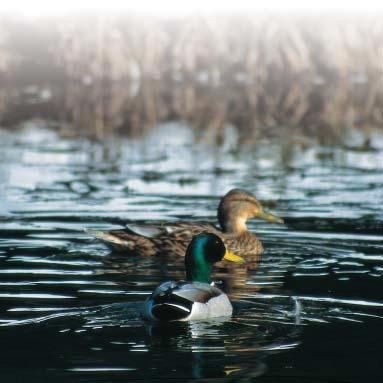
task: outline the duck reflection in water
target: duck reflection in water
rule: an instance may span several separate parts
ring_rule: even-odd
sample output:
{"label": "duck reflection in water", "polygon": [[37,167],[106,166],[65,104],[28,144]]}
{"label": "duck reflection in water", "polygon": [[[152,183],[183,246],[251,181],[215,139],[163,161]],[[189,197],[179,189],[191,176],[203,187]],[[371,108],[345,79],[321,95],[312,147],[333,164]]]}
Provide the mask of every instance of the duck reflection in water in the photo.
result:
{"label": "duck reflection in water", "polygon": [[[168,279],[179,280],[183,279],[185,275],[184,266],[184,259],[179,258],[175,258],[170,255],[165,255],[143,259],[139,256],[126,258],[117,253],[111,253],[109,256],[102,259],[103,264],[103,268],[98,271],[99,274],[118,274],[122,276],[131,276],[133,278],[140,276],[153,277],[157,280],[166,280]],[[244,263],[229,262],[221,261],[217,262],[212,272],[212,279],[218,285],[216,286],[230,294],[238,290],[255,292],[262,288],[256,284],[247,284],[248,274],[257,271],[259,264],[259,256],[253,257],[246,257]],[[124,285],[136,284],[130,281],[120,281],[119,284]],[[146,282],[146,286],[154,285],[149,282]]]}
{"label": "duck reflection in water", "polygon": [[[145,326],[150,337],[148,348],[152,351],[169,353],[170,349],[173,356],[181,352],[185,357],[177,360],[176,370],[189,372],[196,379],[224,379],[224,381],[237,382],[242,378],[254,378],[264,374],[267,368],[266,360],[269,354],[280,352],[296,347],[299,343],[299,338],[301,330],[300,326],[288,325],[284,326],[278,323],[270,323],[265,326],[255,322],[251,317],[246,321],[239,323],[233,318],[217,318],[206,321],[174,322],[147,322]],[[233,355],[237,355],[233,363]],[[246,315],[247,309],[242,314]]]}

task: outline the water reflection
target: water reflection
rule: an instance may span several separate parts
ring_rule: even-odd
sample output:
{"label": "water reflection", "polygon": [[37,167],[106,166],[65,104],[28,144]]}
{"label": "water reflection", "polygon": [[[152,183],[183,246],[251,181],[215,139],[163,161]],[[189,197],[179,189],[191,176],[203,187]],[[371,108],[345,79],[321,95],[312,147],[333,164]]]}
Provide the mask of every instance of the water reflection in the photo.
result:
{"label": "water reflection", "polygon": [[[256,307],[249,301],[235,302],[236,312],[234,319],[224,318],[206,322],[200,321],[185,323],[152,324],[143,322],[140,313],[143,302],[135,302],[107,305],[100,308],[93,308],[57,313],[31,319],[15,321],[6,325],[8,330],[15,326],[25,328],[30,325],[39,326],[43,334],[55,329],[52,335],[58,342],[57,346],[61,352],[65,351],[66,343],[76,339],[94,351],[101,351],[109,356],[108,360],[112,361],[119,354],[130,355],[138,353],[146,353],[151,355],[151,369],[163,374],[176,373],[194,378],[226,378],[231,379],[250,376],[254,377],[263,374],[266,369],[264,359],[268,353],[282,352],[298,346],[300,329],[296,322],[300,312],[296,310],[290,314],[295,318],[291,321],[285,315],[286,323],[281,322],[278,318],[281,314],[280,310],[275,310],[275,317],[269,314],[271,325],[259,324],[256,317],[252,318],[251,312],[266,309],[262,306]],[[95,366],[91,355],[83,355],[81,363],[64,369],[73,373],[86,373],[123,371],[133,373],[138,378],[148,368],[140,359],[128,358],[130,363]],[[77,363],[73,356],[70,361]],[[246,321],[238,320],[247,317]],[[41,326],[44,322],[48,326]],[[168,363],[163,363],[169,358]]]}
{"label": "water reflection", "polygon": [[[308,363],[310,356],[324,340],[322,333],[334,340],[331,346],[350,361],[351,368],[379,335],[383,313],[381,286],[383,274],[383,212],[381,207],[383,178],[382,141],[373,142],[376,150],[361,151],[350,148],[328,148],[312,145],[306,146],[262,142],[257,146],[243,144],[240,149],[229,146],[214,148],[203,142],[195,146],[187,127],[172,124],[140,141],[128,140],[101,143],[60,139],[53,133],[35,128],[21,134],[0,133],[0,332],[3,346],[0,352],[0,363],[3,374],[14,370],[20,379],[33,375],[38,381],[44,375],[69,381],[95,380],[104,382],[153,379],[246,381],[277,371],[283,377],[286,372],[285,360],[299,354],[303,364]],[[184,278],[183,260],[172,257],[142,258],[110,253],[106,247],[86,234],[83,228],[106,229],[119,228],[127,223],[159,219],[215,220],[217,199],[231,187],[240,187],[254,191],[264,204],[286,218],[287,225],[278,227],[264,222],[250,222],[250,229],[258,233],[267,250],[261,259],[249,259],[245,267],[221,263],[215,270],[214,278],[221,281],[235,304],[234,318],[209,322],[172,324],[165,326],[153,326],[142,321],[140,313],[143,300],[161,280]],[[353,332],[361,328],[369,329],[349,350],[343,346]],[[335,366],[327,371],[330,376],[336,376],[337,363],[323,355],[322,365]],[[24,370],[20,368],[21,360],[26,361]]]}

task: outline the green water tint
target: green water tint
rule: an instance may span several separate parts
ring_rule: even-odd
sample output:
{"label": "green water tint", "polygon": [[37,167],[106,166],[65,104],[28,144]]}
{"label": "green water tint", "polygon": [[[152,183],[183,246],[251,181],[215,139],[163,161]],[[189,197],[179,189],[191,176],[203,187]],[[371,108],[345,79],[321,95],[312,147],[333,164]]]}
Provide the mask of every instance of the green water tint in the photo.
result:
{"label": "green water tint", "polygon": [[[235,148],[235,134],[229,130],[227,144],[217,149],[203,142],[191,148],[192,136],[186,126],[165,126],[142,140],[98,143],[59,139],[55,134],[42,130],[31,129],[23,134],[0,134],[0,334],[2,342],[0,378],[4,381],[98,381],[105,382],[190,380],[279,382],[300,381],[379,381],[381,377],[378,359],[382,353],[382,335],[383,303],[381,293],[383,273],[383,214],[381,205],[383,185],[383,153],[379,139],[370,143],[379,149],[371,151],[313,146],[303,147],[276,142]],[[144,323],[140,316],[141,303],[160,281],[185,278],[183,259],[126,257],[122,254],[113,254],[83,231],[84,227],[98,229],[118,228],[128,221],[193,219],[215,221],[218,197],[234,186],[252,190],[269,210],[285,219],[285,226],[252,220],[248,227],[259,235],[266,250],[258,266],[252,261],[245,266],[228,264],[213,269],[212,280],[223,280],[234,304],[234,317],[210,322],[173,324],[159,327]],[[147,178],[148,172],[155,172],[156,177]]]}

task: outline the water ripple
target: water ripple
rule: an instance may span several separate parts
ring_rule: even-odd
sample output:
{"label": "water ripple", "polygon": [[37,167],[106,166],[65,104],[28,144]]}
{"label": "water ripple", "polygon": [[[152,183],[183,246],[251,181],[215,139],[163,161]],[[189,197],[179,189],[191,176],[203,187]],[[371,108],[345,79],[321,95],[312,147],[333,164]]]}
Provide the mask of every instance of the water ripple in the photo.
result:
{"label": "water ripple", "polygon": [[[353,365],[365,365],[368,370],[375,370],[363,356],[383,342],[379,337],[383,316],[381,292],[383,269],[382,150],[358,154],[345,148],[303,147],[276,141],[265,141],[228,150],[201,142],[194,146],[192,132],[184,126],[161,138],[161,146],[155,133],[141,139],[98,142],[64,139],[42,129],[25,134],[9,133],[6,140],[0,140],[0,327],[3,351],[0,355],[3,367],[18,371],[22,360],[29,361],[37,370],[52,373],[51,381],[63,379],[69,381],[127,381],[161,379],[184,381],[218,379],[231,382],[255,379],[267,372],[268,364],[284,379],[288,371],[307,371],[299,363],[314,371],[312,356],[320,352],[322,366],[336,366],[327,374],[340,379],[339,364],[343,358],[349,362],[344,374]],[[146,323],[141,317],[142,303],[157,284],[166,279],[184,277],[183,260],[171,258],[140,258],[111,253],[105,246],[89,237],[83,228],[110,229],[123,227],[126,222],[156,220],[216,220],[217,199],[232,186],[252,190],[268,208],[285,219],[286,225],[278,226],[258,221],[249,221],[249,228],[258,234],[266,249],[259,265],[249,263],[239,269],[225,265],[216,269],[214,278],[223,281],[234,304],[234,317],[205,322],[175,323],[164,325]]]}

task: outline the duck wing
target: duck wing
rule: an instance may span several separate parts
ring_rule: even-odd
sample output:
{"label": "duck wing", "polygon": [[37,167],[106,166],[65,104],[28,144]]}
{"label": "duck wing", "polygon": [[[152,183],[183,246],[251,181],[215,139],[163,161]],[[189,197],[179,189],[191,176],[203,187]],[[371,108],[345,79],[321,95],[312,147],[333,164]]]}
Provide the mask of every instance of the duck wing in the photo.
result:
{"label": "duck wing", "polygon": [[173,290],[173,294],[191,302],[206,303],[211,299],[218,296],[222,293],[218,288],[212,285],[206,283],[196,282],[191,283],[186,283],[177,289]]}
{"label": "duck wing", "polygon": [[204,231],[212,232],[218,235],[220,234],[219,230],[211,224],[206,222],[178,222],[172,223],[159,222],[152,224],[139,224],[129,223],[125,229],[121,229],[108,231],[102,231],[87,229],[88,233],[101,240],[107,245],[115,251],[130,252],[142,256],[152,256],[162,254],[167,254],[177,256],[184,256],[187,247],[193,236]]}
{"label": "duck wing", "polygon": [[222,292],[217,288],[206,283],[194,282],[178,282],[170,281],[162,284],[156,289],[148,299],[146,303],[146,316],[150,319],[154,319],[163,321],[182,320],[190,316],[192,312],[193,305],[197,303],[207,304],[212,298],[219,296]]}
{"label": "duck wing", "polygon": [[140,224],[130,223],[125,225],[126,229],[134,234],[150,238],[170,237],[185,236],[192,236],[197,234],[203,231],[211,231],[215,232],[219,231],[216,227],[211,224],[207,222],[176,222],[174,223],[162,222],[151,224]]}
{"label": "duck wing", "polygon": [[163,253],[175,253],[183,255],[187,247],[193,236],[198,234],[204,231],[211,232],[221,237],[228,249],[236,254],[243,256],[260,256],[263,252],[263,247],[261,242],[256,235],[249,231],[239,234],[230,234],[224,233],[215,226],[207,222],[195,221],[197,222],[180,222],[170,223],[162,222],[154,224],[141,225],[131,224],[127,225],[127,228],[136,235],[145,238],[152,239],[155,247],[161,249]]}
{"label": "duck wing", "polygon": [[152,225],[148,225],[136,224],[132,223],[130,224],[126,224],[125,226],[127,230],[133,233],[144,237],[151,238],[160,237],[158,236],[166,235],[167,231],[166,228],[161,227],[161,226]]}
{"label": "duck wing", "polygon": [[90,229],[86,229],[86,232],[96,238],[101,240],[109,247],[114,251],[127,252],[136,252],[140,255],[147,255],[151,256],[156,254],[157,252],[156,244],[149,238],[124,230],[101,231]]}

